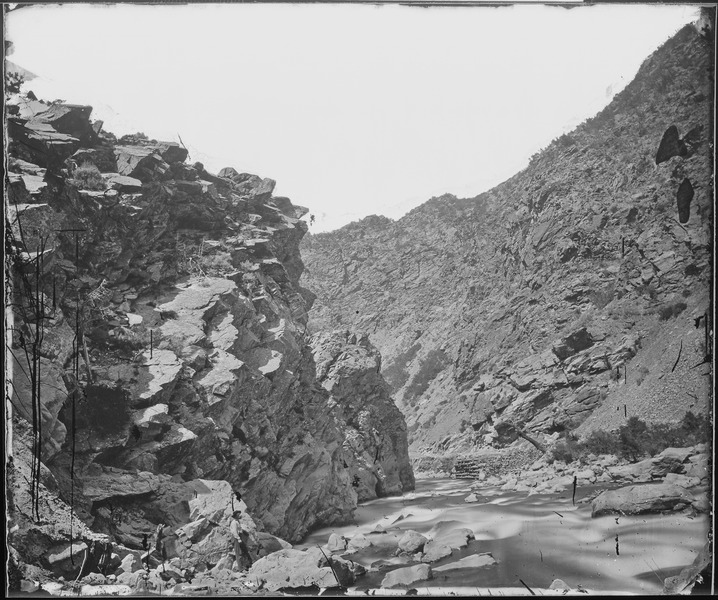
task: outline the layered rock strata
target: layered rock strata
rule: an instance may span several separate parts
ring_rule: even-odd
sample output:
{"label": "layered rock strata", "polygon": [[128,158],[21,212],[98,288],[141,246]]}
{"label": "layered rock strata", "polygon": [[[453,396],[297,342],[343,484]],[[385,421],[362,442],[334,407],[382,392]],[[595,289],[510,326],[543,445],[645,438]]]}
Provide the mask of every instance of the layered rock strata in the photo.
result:
{"label": "layered rock strata", "polygon": [[[13,277],[12,350],[7,367],[13,372],[12,403],[14,428],[30,423],[30,434],[15,439],[16,454],[46,471],[63,510],[76,514],[74,537],[91,528],[108,541],[135,551],[160,522],[167,524],[167,558],[212,564],[229,548],[228,521],[232,508],[246,508],[257,529],[295,542],[314,526],[348,521],[357,503],[356,475],[383,494],[413,486],[402,417],[372,382],[366,385],[367,398],[352,398],[339,373],[317,377],[305,323],[314,296],[298,284],[303,267],[299,252],[307,210],[273,194],[275,181],[227,168],[214,176],[200,163],[188,164],[186,149],[175,143],[151,140],[140,134],[117,139],[89,120],[91,107],[25,101],[9,119],[8,230],[8,273]],[[371,416],[367,440],[357,445],[357,428],[346,418],[364,419],[352,407],[361,405],[377,416],[391,413],[391,431]],[[37,532],[35,514],[13,533],[15,546],[26,549]],[[321,385],[331,376],[342,393],[337,401]],[[364,454],[381,446],[382,459],[369,465]],[[43,508],[40,521],[55,518]],[[204,500],[217,506],[197,509]],[[331,351],[343,352],[338,341]]]}

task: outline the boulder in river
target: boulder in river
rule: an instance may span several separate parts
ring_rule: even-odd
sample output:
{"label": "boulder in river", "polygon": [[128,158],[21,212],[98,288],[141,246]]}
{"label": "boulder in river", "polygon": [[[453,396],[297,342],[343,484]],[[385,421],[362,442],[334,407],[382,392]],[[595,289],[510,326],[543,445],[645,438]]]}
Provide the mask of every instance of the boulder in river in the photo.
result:
{"label": "boulder in river", "polygon": [[414,583],[425,580],[431,579],[432,575],[432,570],[430,566],[426,564],[419,564],[414,566],[397,569],[390,572],[382,579],[381,588],[391,588],[408,586]]}
{"label": "boulder in river", "polygon": [[422,551],[428,540],[425,536],[413,530],[408,530],[400,540],[399,539],[398,547],[400,551],[408,553],[413,553]]}
{"label": "boulder in river", "polygon": [[453,549],[459,549],[468,546],[469,541],[474,539],[474,534],[472,530],[468,528],[450,528],[440,527],[443,523],[439,523],[433,536],[433,541],[442,544],[446,545]]}
{"label": "boulder in river", "polygon": [[562,591],[565,593],[571,591],[571,587],[562,580],[560,579],[555,579],[550,585],[549,589]]}
{"label": "boulder in river", "polygon": [[467,556],[457,561],[446,564],[439,567],[435,567],[433,571],[440,572],[458,569],[475,568],[494,565],[497,562],[490,553],[482,553],[473,555]]}
{"label": "boulder in river", "polygon": [[670,510],[675,510],[675,506],[690,504],[694,498],[685,488],[672,484],[660,483],[662,484],[634,485],[603,492],[592,502],[592,518],[608,514],[625,514],[629,515],[659,512]]}
{"label": "boulder in river", "polygon": [[329,538],[327,543],[324,547],[325,550],[331,552],[342,552],[346,549],[347,545],[347,541],[342,537],[334,533],[332,533]]}
{"label": "boulder in river", "polygon": [[371,541],[363,534],[358,534],[353,537],[349,540],[347,547],[347,552],[355,552],[361,549],[368,547],[372,545]]}
{"label": "boulder in river", "polygon": [[431,540],[424,545],[424,554],[421,560],[425,563],[432,563],[451,555],[452,551],[451,547],[443,543]]}

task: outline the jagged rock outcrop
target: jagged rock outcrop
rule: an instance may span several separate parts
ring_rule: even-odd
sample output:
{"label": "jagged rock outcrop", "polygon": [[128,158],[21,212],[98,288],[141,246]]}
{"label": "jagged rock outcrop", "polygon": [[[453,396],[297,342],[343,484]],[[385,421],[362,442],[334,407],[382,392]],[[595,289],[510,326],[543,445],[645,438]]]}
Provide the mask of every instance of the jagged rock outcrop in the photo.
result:
{"label": "jagged rock outcrop", "polygon": [[705,412],[711,407],[710,360],[712,310],[710,306],[711,254],[713,221],[712,150],[713,44],[689,24],[645,61],[634,79],[604,110],[533,157],[527,168],[487,193],[463,200],[450,195],[433,198],[397,221],[372,216],[333,232],[305,236],[301,247],[307,268],[301,281],[318,295],[310,319],[310,329],[345,328],[367,332],[383,356],[382,371],[407,421],[414,454],[472,451],[485,446],[528,445],[527,435],[543,447],[563,431],[617,428],[631,415],[655,422],[677,421],[686,411]]}
{"label": "jagged rock outcrop", "polygon": [[[274,181],[224,168],[219,176],[207,172],[201,163],[186,164],[187,150],[175,143],[152,140],[141,134],[116,138],[89,121],[91,107],[33,102],[32,111],[21,108],[9,121],[8,273],[13,277],[12,355],[14,426],[30,422],[32,434],[15,440],[51,475],[56,494],[79,516],[75,537],[89,527],[124,548],[139,551],[143,537],[164,522],[167,559],[213,564],[229,551],[228,521],[232,508],[243,508],[257,553],[262,551],[260,532],[295,542],[315,526],[349,521],[357,502],[354,475],[386,494],[414,485],[406,451],[405,425],[382,385],[377,363],[365,370],[347,360],[341,375],[364,386],[354,398],[339,377],[335,399],[319,382],[305,326],[313,295],[298,284],[303,267],[298,245],[308,226],[300,218],[308,211],[283,197],[273,198]],[[37,527],[17,530],[14,541],[22,557]],[[378,360],[357,338],[355,348]],[[325,385],[336,373],[324,372],[320,380]],[[217,506],[198,508],[209,496]],[[363,453],[378,451],[370,465]],[[270,546],[285,543],[264,535]]]}
{"label": "jagged rock outcrop", "polygon": [[414,489],[414,477],[409,458],[405,419],[391,398],[388,386],[380,373],[381,357],[366,335],[336,331],[316,334],[310,341],[317,369],[317,381],[330,393],[330,402],[335,403],[338,409],[336,413],[345,433],[345,455],[352,481],[360,501],[393,494],[397,494]]}

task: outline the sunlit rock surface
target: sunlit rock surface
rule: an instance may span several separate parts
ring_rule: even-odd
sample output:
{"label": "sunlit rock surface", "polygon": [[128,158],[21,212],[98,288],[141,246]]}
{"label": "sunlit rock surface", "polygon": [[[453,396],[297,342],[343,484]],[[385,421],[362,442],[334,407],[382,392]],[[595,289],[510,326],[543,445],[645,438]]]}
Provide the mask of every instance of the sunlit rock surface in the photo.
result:
{"label": "sunlit rock surface", "polygon": [[317,368],[317,381],[330,393],[330,403],[336,405],[339,422],[346,436],[344,445],[347,464],[360,501],[414,489],[414,478],[408,454],[408,446],[405,421],[390,395],[389,388],[380,373],[381,357],[366,335],[358,335],[346,331],[316,334],[310,341]]}

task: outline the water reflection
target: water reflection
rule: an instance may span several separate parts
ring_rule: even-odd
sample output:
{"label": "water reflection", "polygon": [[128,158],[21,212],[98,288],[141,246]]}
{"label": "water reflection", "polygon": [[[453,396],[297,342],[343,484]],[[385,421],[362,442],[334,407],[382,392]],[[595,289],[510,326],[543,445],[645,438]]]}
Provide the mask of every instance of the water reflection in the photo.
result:
{"label": "water reflection", "polygon": [[[438,572],[434,579],[420,584],[429,587],[446,586],[521,587],[520,579],[531,587],[547,588],[556,577],[562,579],[574,588],[579,585],[596,590],[632,592],[646,594],[661,593],[664,577],[676,574],[692,561],[707,539],[708,515],[691,517],[687,514],[624,516],[608,516],[592,519],[590,502],[580,501],[595,494],[599,486],[585,486],[577,495],[577,505],[572,504],[570,494],[532,494],[504,492],[495,487],[476,490],[478,503],[465,503],[464,498],[474,491],[469,480],[438,479],[417,481],[417,490],[402,497],[382,498],[365,503],[356,510],[354,525],[326,528],[316,531],[306,538],[299,548],[324,544],[331,533],[349,537],[359,533],[367,534],[374,545],[350,557],[368,567],[379,562],[398,564],[403,560],[393,556],[398,538],[410,528],[430,537],[441,530],[463,527],[472,529],[477,539],[467,548],[454,551],[451,556],[434,563],[434,567],[449,565],[463,558],[489,551],[497,561],[496,565],[473,568],[461,568]],[[360,587],[378,587],[384,574],[371,572]],[[378,524],[387,529],[387,534],[371,534]],[[616,554],[616,535],[620,550]]]}

